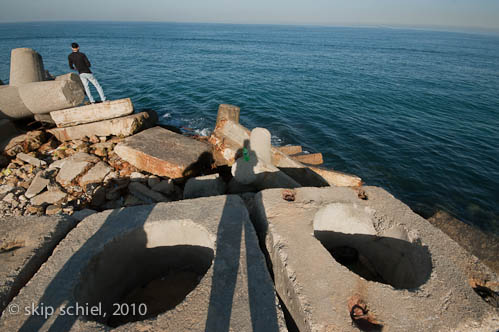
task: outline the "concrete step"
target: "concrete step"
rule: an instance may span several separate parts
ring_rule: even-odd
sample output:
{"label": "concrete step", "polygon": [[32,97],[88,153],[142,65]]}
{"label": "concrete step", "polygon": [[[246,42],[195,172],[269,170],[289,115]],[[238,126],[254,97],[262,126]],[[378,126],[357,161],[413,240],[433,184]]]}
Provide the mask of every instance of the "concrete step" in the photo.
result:
{"label": "concrete step", "polygon": [[141,130],[154,126],[157,121],[157,114],[153,111],[149,111],[113,119],[79,125],[70,127],[56,128],[47,131],[52,134],[60,141],[64,141],[80,139],[93,136],[130,136]]}
{"label": "concrete step", "polygon": [[130,98],[121,99],[112,101],[106,101],[102,103],[90,104],[91,105],[77,107],[56,111],[50,112],[50,115],[58,127],[68,127],[87,123],[91,123],[109,119],[118,118],[133,113],[133,106]]}

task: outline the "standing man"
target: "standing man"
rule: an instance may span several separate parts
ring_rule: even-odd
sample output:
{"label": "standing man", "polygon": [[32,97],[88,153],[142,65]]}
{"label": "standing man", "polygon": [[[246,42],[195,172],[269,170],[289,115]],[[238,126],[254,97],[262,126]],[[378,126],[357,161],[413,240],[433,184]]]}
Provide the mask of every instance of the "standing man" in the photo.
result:
{"label": "standing man", "polygon": [[90,91],[88,84],[89,80],[97,90],[99,95],[102,102],[107,101],[102,88],[97,80],[93,75],[89,68],[91,65],[88,59],[84,53],[79,52],[79,46],[76,42],[71,44],[72,49],[72,53],[68,57],[69,67],[74,70],[75,66],[78,71],[86,93],[91,103],[95,103]]}

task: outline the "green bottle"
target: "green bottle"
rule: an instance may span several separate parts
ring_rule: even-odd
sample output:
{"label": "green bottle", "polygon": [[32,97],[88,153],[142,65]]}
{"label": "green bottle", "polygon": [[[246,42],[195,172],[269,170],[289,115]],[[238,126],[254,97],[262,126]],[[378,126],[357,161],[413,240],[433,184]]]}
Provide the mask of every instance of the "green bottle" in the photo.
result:
{"label": "green bottle", "polygon": [[243,154],[244,160],[248,162],[250,159],[247,148],[245,146],[243,149]]}

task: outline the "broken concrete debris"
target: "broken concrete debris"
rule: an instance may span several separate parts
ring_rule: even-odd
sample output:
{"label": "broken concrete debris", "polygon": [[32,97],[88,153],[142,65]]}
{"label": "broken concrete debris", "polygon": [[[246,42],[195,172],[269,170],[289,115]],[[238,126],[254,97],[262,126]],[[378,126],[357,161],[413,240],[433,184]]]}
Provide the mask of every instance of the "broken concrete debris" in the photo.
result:
{"label": "broken concrete debris", "polygon": [[[4,312],[0,320],[0,329],[13,330],[21,329],[52,330],[63,324],[68,331],[95,331],[124,325],[123,330],[170,330],[217,331],[231,329],[241,331],[287,331],[275,289],[301,331],[356,331],[365,327],[392,330],[439,330],[459,331],[470,325],[479,329],[497,328],[498,310],[492,306],[499,287],[497,275],[382,189],[362,186],[362,180],[355,176],[311,166],[320,162],[295,156],[303,152],[301,147],[272,147],[268,129],[256,128],[250,131],[239,124],[240,108],[230,105],[220,105],[216,127],[210,138],[193,139],[159,127],[139,131],[150,126],[127,122],[131,118],[155,116],[150,113],[127,115],[133,108],[129,99],[56,111],[52,117],[59,127],[49,130],[61,143],[42,133],[30,132],[8,142],[7,163],[0,176],[0,211],[5,215],[71,215],[71,226],[80,223],[55,249],[28,284],[5,288],[11,295],[5,305],[21,290],[11,303],[22,306],[29,301],[47,305],[80,302],[103,305],[108,312],[113,303],[138,303],[146,298],[151,317],[130,316],[106,319],[89,315],[83,319],[55,314],[47,320],[36,317],[15,317]],[[29,243],[16,236],[3,240],[9,253],[21,252]],[[275,282],[271,279],[266,266],[271,267]],[[310,158],[319,158],[318,154],[301,154]],[[242,199],[226,193],[241,193]]]}
{"label": "broken concrete debris", "polygon": [[180,178],[184,177],[186,172],[191,172],[194,174],[206,168],[210,170],[212,162],[211,150],[208,144],[198,141],[189,138],[160,127],[154,127],[126,139],[115,147],[116,154],[131,164],[140,169],[159,176],[165,176],[171,178]]}

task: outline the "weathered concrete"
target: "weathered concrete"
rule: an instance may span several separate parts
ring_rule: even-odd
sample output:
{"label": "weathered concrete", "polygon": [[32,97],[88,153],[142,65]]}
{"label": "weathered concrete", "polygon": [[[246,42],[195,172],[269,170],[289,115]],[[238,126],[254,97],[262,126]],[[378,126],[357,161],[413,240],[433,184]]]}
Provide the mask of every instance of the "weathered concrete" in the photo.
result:
{"label": "weathered concrete", "polygon": [[172,194],[175,190],[175,186],[172,180],[163,180],[158,183],[159,184],[154,185],[151,189],[155,191],[160,192],[167,195]]}
{"label": "weathered concrete", "polygon": [[48,113],[52,111],[77,106],[83,102],[85,95],[79,83],[71,80],[60,80],[58,81],[50,81],[30,83],[19,86],[19,94],[24,104],[33,114],[39,114]]}
{"label": "weathered concrete", "polygon": [[32,198],[37,195],[45,189],[50,182],[46,175],[46,172],[42,171],[41,171],[37,173],[35,177],[32,181],[25,194],[24,194],[28,199]]}
{"label": "weathered concrete", "polygon": [[55,123],[51,117],[50,114],[35,114],[34,117],[35,120],[44,123],[46,123],[55,125]]}
{"label": "weathered concrete", "polygon": [[32,113],[26,106],[23,102],[19,93],[19,88],[14,86],[5,85],[0,87],[0,117],[4,117],[12,119],[19,119],[27,117],[32,116]]}
{"label": "weathered concrete", "polygon": [[[11,300],[36,272],[49,256],[57,244],[75,225],[76,221],[72,218],[54,217],[3,217],[0,223],[0,237],[1,241],[0,262],[0,314]],[[4,313],[3,316],[9,316]]]}
{"label": "weathered concrete", "polygon": [[126,98],[117,100],[94,104],[56,111],[50,112],[52,118],[58,127],[65,127],[78,125],[88,123],[96,122],[104,120],[116,118],[128,115],[133,113],[133,106],[130,98]]}
{"label": "weathered concrete", "polygon": [[290,155],[297,154],[302,152],[302,148],[301,146],[297,146],[289,145],[287,146],[282,146],[276,147],[276,149],[285,154]]}
{"label": "weathered concrete", "polygon": [[250,138],[250,146],[251,150],[255,152],[257,158],[265,164],[270,165],[272,164],[271,155],[271,134],[267,129],[263,128],[255,128],[251,131]]}
{"label": "weathered concrete", "polygon": [[[318,187],[323,186],[353,186],[360,185],[362,182],[359,177],[331,170],[320,169],[313,167],[308,167],[293,159],[285,153],[281,151],[282,147],[271,147],[272,159],[271,164],[275,166],[302,186],[314,186]],[[233,165],[236,161],[238,154],[242,149],[250,140],[250,130],[233,121],[225,120],[218,123],[208,141],[214,146],[214,157],[218,165]]]}
{"label": "weathered concrete", "polygon": [[[114,310],[113,303],[121,303],[134,294],[136,299],[146,304],[151,313],[159,313],[149,319],[119,326],[116,331],[286,331],[283,316],[277,304],[272,282],[246,209],[238,196],[218,196],[213,197],[106,211],[92,215],[83,220],[59,245],[49,259],[12,302],[22,308],[33,303],[56,308],[68,308],[76,303],[94,305],[101,303],[102,313],[107,312],[107,317],[91,316],[87,319],[55,312],[48,317],[4,314],[0,321],[0,329],[7,331],[83,331],[87,332],[109,330],[104,324],[117,321],[120,317],[111,317]],[[177,297],[176,302],[172,303],[171,289],[183,292],[184,284],[193,277],[196,285]],[[136,293],[125,295],[136,287],[153,297],[141,298]]]}
{"label": "weathered concrete", "polygon": [[[211,150],[208,144],[198,141],[159,127],[154,127],[126,139],[117,145],[114,150],[116,154],[134,166],[140,169],[159,176],[166,176],[172,178],[180,178],[184,176],[184,172],[189,171],[193,168],[211,166],[210,153]],[[209,165],[204,165],[204,163],[209,163]]]}
{"label": "weathered concrete", "polygon": [[321,153],[299,153],[301,154],[296,154],[289,156],[293,159],[305,164],[312,165],[319,165],[323,164],[323,158]]}
{"label": "weathered concrete", "polygon": [[46,162],[30,155],[23,153],[19,153],[16,157],[21,160],[32,165],[36,167],[40,167],[45,166],[48,164]]}
{"label": "weathered concrete", "polygon": [[39,206],[49,204],[58,204],[62,202],[67,196],[67,194],[57,189],[56,190],[46,191],[36,196],[31,199],[31,204],[35,206]]}
{"label": "weathered concrete", "polygon": [[69,160],[64,163],[60,169],[60,170],[56,177],[56,181],[60,183],[63,186],[69,186],[77,177],[81,175],[85,172],[91,167],[91,163],[84,161]]}
{"label": "weathered concrete", "polygon": [[167,202],[171,200],[160,193],[150,189],[145,185],[139,182],[131,182],[128,187],[129,191],[134,195],[143,201],[147,203]]}
{"label": "weathered concrete", "polygon": [[482,262],[488,266],[498,274],[499,274],[499,238],[492,234],[485,233],[455,218],[447,212],[439,211],[427,220],[445,233],[469,252],[479,258]]}
{"label": "weathered concrete", "polygon": [[[499,326],[499,311],[484,301],[472,288],[469,282],[475,279],[487,280],[492,284],[497,283],[498,277],[493,272],[440,231],[381,188],[363,187],[368,196],[367,200],[359,199],[354,189],[339,188],[300,188],[293,190],[272,189],[259,192],[254,199],[254,204],[257,208],[254,221],[271,259],[277,290],[301,331],[357,331],[363,324],[365,330],[381,330],[380,326],[369,322],[382,324],[383,331],[495,331]],[[367,304],[368,315],[361,318],[357,305],[364,308]],[[359,320],[353,325],[351,315]]]}
{"label": "weathered concrete", "polygon": [[226,183],[222,180],[218,174],[209,175],[191,178],[187,181],[185,185],[183,194],[185,199],[223,195],[226,193],[227,187]]}
{"label": "weathered concrete", "polygon": [[118,118],[91,123],[70,127],[49,129],[48,131],[52,134],[60,141],[74,140],[95,135],[96,136],[130,136],[141,130],[151,127],[157,122],[157,114],[153,111],[149,111]]}
{"label": "weathered concrete", "polygon": [[80,186],[86,186],[87,184],[103,182],[104,178],[111,172],[112,168],[106,163],[102,161],[93,166],[85,175],[83,175],[79,181]]}
{"label": "weathered concrete", "polygon": [[344,173],[337,171],[322,168],[314,167],[309,167],[312,171],[319,175],[324,179],[332,186],[349,186],[354,187],[361,186],[362,182],[361,178],[354,175]]}
{"label": "weathered concrete", "polygon": [[79,83],[69,80],[61,80],[59,81],[49,81],[28,83],[20,86],[4,86],[0,87],[0,110],[9,118],[19,119],[37,114],[46,113],[56,110],[77,106],[84,100],[84,90],[80,87]]}
{"label": "weathered concrete", "polygon": [[217,125],[222,123],[222,121],[231,121],[235,123],[239,123],[240,109],[239,107],[233,105],[225,104],[220,104],[218,109],[216,125],[217,123]]}
{"label": "weathered concrete", "polygon": [[14,86],[20,86],[27,83],[43,81],[45,78],[45,72],[41,55],[32,49],[28,48],[17,48],[11,50],[11,61],[10,72],[9,85]]}

